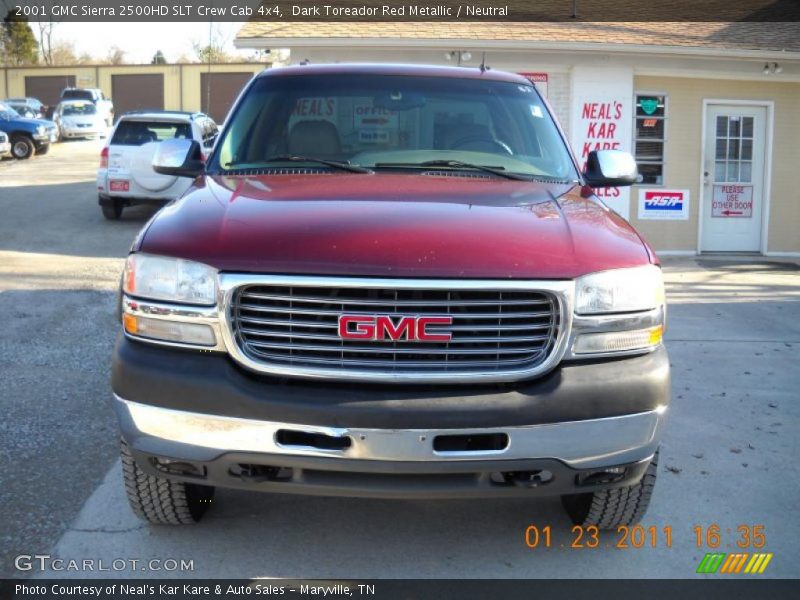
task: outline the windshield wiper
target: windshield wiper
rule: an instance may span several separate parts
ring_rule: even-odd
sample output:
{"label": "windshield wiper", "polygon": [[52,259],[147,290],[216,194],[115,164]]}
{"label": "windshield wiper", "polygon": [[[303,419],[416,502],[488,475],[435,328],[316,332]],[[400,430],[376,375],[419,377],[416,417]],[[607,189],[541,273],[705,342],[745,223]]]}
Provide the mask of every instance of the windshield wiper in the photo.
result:
{"label": "windshield wiper", "polygon": [[433,160],[416,163],[376,163],[375,167],[444,167],[456,169],[477,170],[493,174],[500,177],[515,180],[529,181],[528,177],[510,172],[505,171],[504,167],[497,167],[464,162],[459,160],[441,159],[439,160]]}
{"label": "windshield wiper", "polygon": [[374,171],[358,165],[352,164],[347,161],[337,161],[298,155],[285,154],[283,155],[276,155],[263,160],[256,161],[255,163],[245,161],[239,162],[229,162],[224,166],[228,168],[246,164],[264,164],[276,162],[309,162],[316,163],[350,172],[368,174]]}

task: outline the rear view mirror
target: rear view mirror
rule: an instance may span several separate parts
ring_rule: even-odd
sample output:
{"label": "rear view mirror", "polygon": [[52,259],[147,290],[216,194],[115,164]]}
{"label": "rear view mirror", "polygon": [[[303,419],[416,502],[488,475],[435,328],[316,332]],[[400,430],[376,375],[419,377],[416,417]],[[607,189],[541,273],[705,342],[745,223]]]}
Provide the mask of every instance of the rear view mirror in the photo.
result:
{"label": "rear view mirror", "polygon": [[160,142],[154,156],[152,165],[154,170],[160,174],[184,177],[195,178],[203,173],[204,167],[202,151],[198,142],[194,140],[180,139],[171,139]]}
{"label": "rear view mirror", "polygon": [[587,184],[592,187],[617,187],[633,185],[639,181],[638,168],[632,155],[627,152],[616,150],[591,151],[588,156],[584,173],[584,178]]}

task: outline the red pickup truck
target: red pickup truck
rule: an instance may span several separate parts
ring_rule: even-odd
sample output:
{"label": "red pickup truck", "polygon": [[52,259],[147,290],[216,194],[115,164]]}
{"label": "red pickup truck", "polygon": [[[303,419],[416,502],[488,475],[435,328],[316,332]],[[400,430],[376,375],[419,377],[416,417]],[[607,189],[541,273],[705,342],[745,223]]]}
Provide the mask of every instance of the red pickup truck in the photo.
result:
{"label": "red pickup truck", "polygon": [[580,170],[548,107],[530,82],[517,75],[485,69],[374,65],[306,66],[270,69],[253,79],[241,94],[211,155],[204,161],[197,141],[175,139],[161,143],[153,163],[158,172],[193,179],[189,192],[157,213],[136,238],[124,271],[120,301],[122,328],[113,357],[114,405],[122,431],[122,465],[128,498],[135,513],[151,523],[189,524],[200,519],[217,487],[303,494],[404,498],[560,496],[573,522],[607,528],[639,521],[647,508],[655,482],[659,441],[670,396],[668,356],[662,342],[666,304],[658,258],[632,226],[593,195],[592,187],[632,185],[639,175],[631,155],[616,151],[593,152]]}

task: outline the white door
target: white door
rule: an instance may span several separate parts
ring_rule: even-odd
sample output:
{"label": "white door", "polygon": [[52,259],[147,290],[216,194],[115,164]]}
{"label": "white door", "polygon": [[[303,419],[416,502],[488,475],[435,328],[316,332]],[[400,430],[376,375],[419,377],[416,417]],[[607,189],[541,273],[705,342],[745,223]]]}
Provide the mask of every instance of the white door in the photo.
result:
{"label": "white door", "polygon": [[766,107],[730,105],[709,105],[706,110],[706,144],[704,150],[704,184],[702,192],[703,212],[701,251],[758,252],[761,248],[765,156],[766,142]]}

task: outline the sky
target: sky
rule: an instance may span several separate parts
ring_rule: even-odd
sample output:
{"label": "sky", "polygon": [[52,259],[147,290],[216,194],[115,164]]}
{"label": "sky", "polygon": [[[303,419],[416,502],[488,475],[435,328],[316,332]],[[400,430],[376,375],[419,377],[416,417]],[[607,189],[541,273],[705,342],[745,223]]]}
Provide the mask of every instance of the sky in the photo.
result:
{"label": "sky", "polygon": [[[150,63],[157,50],[162,50],[168,62],[174,62],[182,55],[194,59],[192,44],[195,41],[206,45],[209,33],[209,22],[153,23],[106,23],[62,22],[57,25],[54,34],[54,42],[72,42],[78,55],[86,52],[97,58],[104,58],[114,44],[126,52],[125,61],[129,63]],[[243,22],[219,22],[215,21],[213,26],[215,33],[221,40],[225,40],[225,50],[230,54],[245,57],[252,54],[252,51],[242,51],[234,49],[233,40]],[[38,33],[35,23],[31,28]]]}

